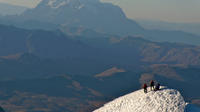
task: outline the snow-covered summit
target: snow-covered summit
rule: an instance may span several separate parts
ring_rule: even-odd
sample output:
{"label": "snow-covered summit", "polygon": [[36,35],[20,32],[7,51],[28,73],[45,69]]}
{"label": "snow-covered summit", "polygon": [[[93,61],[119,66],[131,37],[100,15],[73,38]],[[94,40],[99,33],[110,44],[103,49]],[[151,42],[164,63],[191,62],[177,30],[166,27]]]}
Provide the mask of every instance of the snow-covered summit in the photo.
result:
{"label": "snow-covered summit", "polygon": [[53,9],[57,9],[68,5],[69,6],[73,7],[77,9],[81,9],[82,8],[89,3],[92,3],[99,2],[99,0],[46,0],[44,1],[46,5],[47,6],[48,6]]}
{"label": "snow-covered summit", "polygon": [[[102,107],[94,111],[95,112],[184,112],[185,108],[187,104],[184,100],[179,91],[172,89],[168,89],[164,87],[162,87],[162,89],[158,91],[154,92],[155,91],[150,91],[146,94],[142,91],[144,90],[139,90],[124,96],[118,98],[106,104]],[[190,112],[189,110],[188,112]]]}

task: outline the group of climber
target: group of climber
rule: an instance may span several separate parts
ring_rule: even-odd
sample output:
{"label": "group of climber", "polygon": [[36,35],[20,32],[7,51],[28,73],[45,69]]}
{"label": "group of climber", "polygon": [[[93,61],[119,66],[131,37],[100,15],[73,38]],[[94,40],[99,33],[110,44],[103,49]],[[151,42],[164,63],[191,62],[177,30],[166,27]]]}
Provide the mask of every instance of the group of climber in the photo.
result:
{"label": "group of climber", "polygon": [[[155,86],[155,82],[152,80],[151,79],[150,86],[151,91],[156,91],[160,89],[160,84],[158,82]],[[143,85],[144,93],[147,93],[147,89],[148,87],[146,83]]]}

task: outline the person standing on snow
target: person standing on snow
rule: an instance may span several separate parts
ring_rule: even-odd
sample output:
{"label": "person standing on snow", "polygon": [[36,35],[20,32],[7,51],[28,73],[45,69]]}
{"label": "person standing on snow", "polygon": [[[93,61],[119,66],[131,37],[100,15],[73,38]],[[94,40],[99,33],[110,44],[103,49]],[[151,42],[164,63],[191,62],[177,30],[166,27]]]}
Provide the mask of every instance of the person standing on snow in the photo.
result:
{"label": "person standing on snow", "polygon": [[155,81],[151,80],[150,85],[151,91],[155,89],[154,86],[154,82]]}
{"label": "person standing on snow", "polygon": [[160,89],[160,84],[158,82],[154,90],[155,91],[156,91]]}
{"label": "person standing on snow", "polygon": [[147,86],[146,82],[143,86],[144,92],[145,93],[147,93]]}

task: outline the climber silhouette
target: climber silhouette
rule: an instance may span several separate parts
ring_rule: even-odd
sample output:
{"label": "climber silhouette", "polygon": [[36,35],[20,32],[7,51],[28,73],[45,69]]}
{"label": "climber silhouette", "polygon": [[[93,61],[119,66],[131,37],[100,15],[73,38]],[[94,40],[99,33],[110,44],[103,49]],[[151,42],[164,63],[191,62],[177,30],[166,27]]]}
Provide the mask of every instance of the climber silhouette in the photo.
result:
{"label": "climber silhouette", "polygon": [[144,92],[145,93],[147,93],[147,86],[146,82],[143,86]]}
{"label": "climber silhouette", "polygon": [[151,79],[150,85],[151,91],[155,89],[154,85],[154,81],[152,80]]}
{"label": "climber silhouette", "polygon": [[154,90],[155,91],[160,90],[160,84],[158,82]]}

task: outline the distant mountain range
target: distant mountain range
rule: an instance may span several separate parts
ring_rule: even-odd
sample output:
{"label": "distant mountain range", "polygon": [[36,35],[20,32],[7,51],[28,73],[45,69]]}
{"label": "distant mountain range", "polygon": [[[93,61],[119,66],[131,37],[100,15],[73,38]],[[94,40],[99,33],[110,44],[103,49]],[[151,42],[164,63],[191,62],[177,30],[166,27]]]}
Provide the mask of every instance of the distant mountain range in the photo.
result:
{"label": "distant mountain range", "polygon": [[0,15],[17,15],[22,14],[25,10],[29,9],[27,7],[12,5],[4,3],[1,3],[0,1]]}
{"label": "distant mountain range", "polygon": [[[41,74],[45,68],[45,67],[48,62],[49,67],[54,67],[60,70],[54,72],[59,73],[63,73],[67,72],[73,74],[78,74],[93,75],[102,72],[104,69],[113,67],[114,66],[119,67],[125,70],[129,70],[133,71],[137,69],[137,71],[142,70],[144,66],[148,67],[149,65],[154,64],[165,64],[187,66],[200,66],[200,54],[199,47],[190,45],[170,43],[162,43],[152,42],[139,37],[112,37],[90,38],[84,38],[67,36],[59,31],[32,30],[28,30],[9,26],[0,25],[0,57],[2,66],[2,70],[3,74],[2,79],[12,79],[12,74],[19,74],[19,78],[26,77],[24,73],[22,75],[21,71],[24,71],[23,67],[28,67],[29,71],[34,71],[34,73],[38,70],[30,68],[41,67],[37,74]],[[2,65],[11,66],[16,70],[8,71],[3,67],[6,67]],[[53,73],[52,68],[49,72],[45,71],[49,74]],[[32,76],[29,74],[27,78]],[[69,69],[65,69],[66,66]]]}
{"label": "distant mountain range", "polygon": [[198,35],[200,35],[200,23],[178,23],[166,22],[162,21],[150,20],[143,20],[137,19],[136,21],[143,27],[147,29],[161,30],[174,31],[182,31],[192,33]]}
{"label": "distant mountain range", "polygon": [[10,26],[0,26],[1,38],[0,43],[1,48],[0,49],[1,53],[0,54],[2,56],[10,55],[20,53],[32,53],[39,56],[48,58],[49,57],[59,58],[60,57],[65,57],[69,56],[76,57],[81,55],[83,58],[84,54],[82,53],[89,54],[89,52],[93,52],[92,49],[85,45],[80,42],[70,39],[62,33],[58,31],[54,31],[34,30],[29,30],[21,29]]}
{"label": "distant mountain range", "polygon": [[56,1],[48,0],[42,0],[36,8],[27,10],[19,16],[8,16],[0,18],[0,24],[15,25],[19,27],[31,29],[45,29],[49,30],[62,29],[60,30],[68,34],[67,30],[72,28],[81,29],[93,30],[93,32],[101,33],[111,35],[128,36],[140,36],[146,39],[157,42],[177,42],[195,45],[200,45],[200,36],[195,35],[193,34],[180,31],[174,31],[152,30],[148,30],[141,27],[138,23],[133,20],[128,19],[123,12],[120,7],[113,5],[109,3],[103,3],[98,0],[54,0]]}

